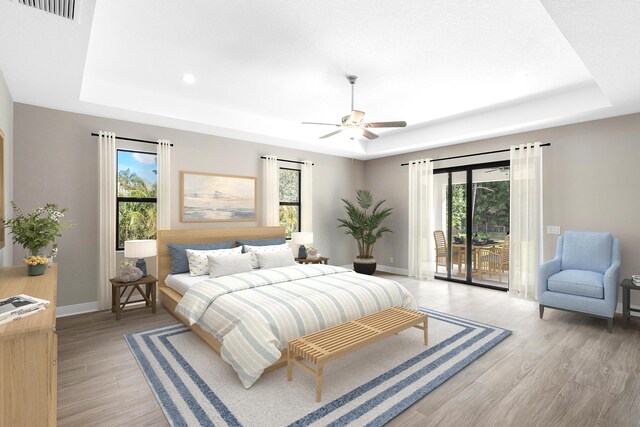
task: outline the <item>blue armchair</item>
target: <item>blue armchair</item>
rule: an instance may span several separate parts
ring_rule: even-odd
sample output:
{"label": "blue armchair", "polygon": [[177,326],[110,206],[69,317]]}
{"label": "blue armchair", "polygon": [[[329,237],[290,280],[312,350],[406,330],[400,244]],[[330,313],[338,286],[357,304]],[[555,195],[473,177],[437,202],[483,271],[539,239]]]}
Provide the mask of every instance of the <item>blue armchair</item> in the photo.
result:
{"label": "blue armchair", "polygon": [[542,264],[539,271],[538,295],[540,315],[542,319],[545,307],[561,309],[590,315],[607,319],[608,332],[611,332],[614,315],[618,300],[620,260],[620,242],[609,233],[603,232],[587,232],[567,231],[558,240],[555,258]]}

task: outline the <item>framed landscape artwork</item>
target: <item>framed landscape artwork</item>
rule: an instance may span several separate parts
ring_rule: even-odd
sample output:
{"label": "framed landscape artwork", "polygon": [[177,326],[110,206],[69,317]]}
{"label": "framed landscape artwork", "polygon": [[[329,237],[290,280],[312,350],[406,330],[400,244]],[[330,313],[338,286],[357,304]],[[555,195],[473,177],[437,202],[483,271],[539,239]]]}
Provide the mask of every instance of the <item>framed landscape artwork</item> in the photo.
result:
{"label": "framed landscape artwork", "polygon": [[193,172],[181,171],[181,222],[226,222],[257,221],[256,210],[257,178],[252,177],[227,175]]}

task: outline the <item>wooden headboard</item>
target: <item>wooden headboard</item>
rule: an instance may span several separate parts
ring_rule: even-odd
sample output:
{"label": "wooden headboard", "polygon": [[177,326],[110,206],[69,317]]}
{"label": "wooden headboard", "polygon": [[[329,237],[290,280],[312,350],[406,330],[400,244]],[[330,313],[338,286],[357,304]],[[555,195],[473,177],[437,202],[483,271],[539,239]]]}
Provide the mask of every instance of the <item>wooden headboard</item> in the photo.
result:
{"label": "wooden headboard", "polygon": [[277,227],[251,227],[229,228],[188,229],[172,230],[158,230],[157,237],[157,268],[159,285],[164,286],[164,280],[171,271],[171,258],[168,246],[169,243],[177,243],[181,244],[194,243],[200,244],[204,243],[223,242],[229,240],[235,240],[239,239],[244,240],[271,239],[285,236],[285,231],[284,227],[275,226]]}

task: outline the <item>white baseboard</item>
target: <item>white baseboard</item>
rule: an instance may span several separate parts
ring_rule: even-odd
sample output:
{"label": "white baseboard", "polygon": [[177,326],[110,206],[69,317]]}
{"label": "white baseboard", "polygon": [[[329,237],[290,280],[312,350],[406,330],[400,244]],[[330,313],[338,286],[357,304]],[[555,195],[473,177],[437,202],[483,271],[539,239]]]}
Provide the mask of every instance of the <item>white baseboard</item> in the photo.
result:
{"label": "white baseboard", "polygon": [[[622,303],[618,303],[616,310],[616,313],[622,313]],[[640,317],[640,313],[638,312],[631,312],[630,315],[632,317]],[[638,310],[640,310],[640,306],[631,305],[630,307],[633,309]]]}
{"label": "white baseboard", "polygon": [[85,313],[98,311],[98,306],[97,301],[93,301],[95,302],[90,302],[78,304],[56,307],[56,317],[63,317]]}
{"label": "white baseboard", "polygon": [[377,270],[394,274],[402,275],[404,276],[408,276],[408,269],[388,266],[382,265],[377,265]]}

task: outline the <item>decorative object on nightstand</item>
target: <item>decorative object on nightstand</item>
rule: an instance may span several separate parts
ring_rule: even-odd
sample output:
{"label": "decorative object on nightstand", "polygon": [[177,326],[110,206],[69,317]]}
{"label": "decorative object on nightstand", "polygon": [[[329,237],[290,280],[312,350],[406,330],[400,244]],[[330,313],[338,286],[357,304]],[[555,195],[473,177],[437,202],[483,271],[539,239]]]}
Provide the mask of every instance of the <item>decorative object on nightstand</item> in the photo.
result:
{"label": "decorative object on nightstand", "polygon": [[[337,227],[342,227],[346,228],[345,234],[349,234],[353,236],[357,243],[358,249],[358,255],[354,261],[354,270],[359,273],[372,275],[376,269],[376,261],[372,254],[372,250],[375,243],[385,232],[391,232],[391,230],[381,224],[392,212],[392,208],[380,208],[385,201],[383,200],[374,204],[372,195],[369,191],[358,189],[356,192],[356,197],[357,205],[350,201],[345,199],[341,199],[344,204],[348,219],[337,219],[341,224]],[[369,210],[373,205],[373,209],[369,212]]]}
{"label": "decorative object on nightstand", "polygon": [[308,257],[303,259],[301,258],[295,258],[295,261],[300,264],[328,264],[329,257],[322,256],[318,256],[315,258],[310,258]]}
{"label": "decorative object on nightstand", "polygon": [[138,280],[143,277],[143,272],[139,268],[135,267],[131,261],[127,260],[123,260],[121,264],[121,270],[119,276],[116,278],[121,282],[125,283],[132,282]]}
{"label": "decorative object on nightstand", "polygon": [[[156,313],[156,289],[157,279],[152,275],[148,275],[134,282],[121,282],[116,278],[110,279],[112,286],[112,312],[116,312],[116,320],[120,320],[121,314],[126,305],[144,302],[144,306],[138,308],[152,308],[152,313]],[[136,289],[143,299],[134,300],[130,300],[132,295]],[[122,298],[126,292],[129,288],[129,293],[123,303]],[[141,286],[145,286],[144,292]]]}
{"label": "decorative object on nightstand", "polygon": [[293,232],[291,236],[292,243],[299,245],[299,249],[298,256],[299,259],[306,259],[307,257],[306,246],[304,245],[309,245],[313,243],[313,232]]}
{"label": "decorative object on nightstand", "polygon": [[148,240],[131,240],[125,241],[124,250],[124,254],[125,258],[137,258],[136,267],[142,271],[143,275],[142,277],[147,277],[147,271],[145,257],[152,257],[157,255],[157,249],[156,240],[146,239]]}
{"label": "decorative object on nightstand", "polygon": [[308,249],[307,247],[307,258],[313,260],[317,259],[319,256],[318,251],[319,250],[313,247],[309,247]]}

